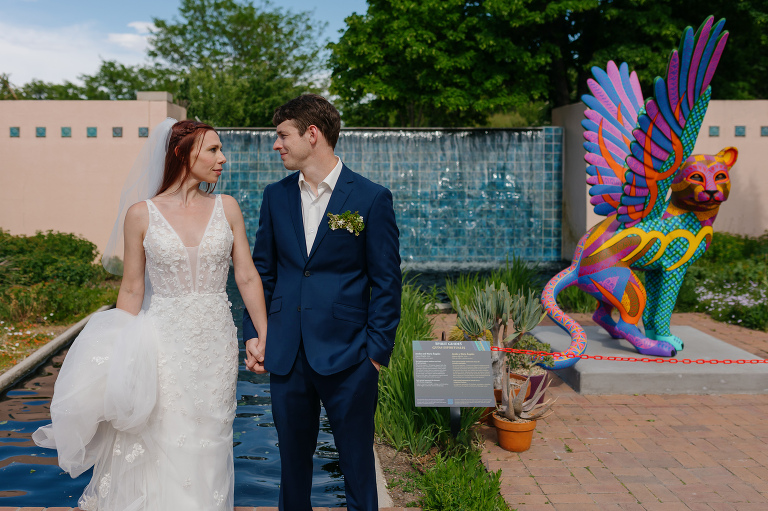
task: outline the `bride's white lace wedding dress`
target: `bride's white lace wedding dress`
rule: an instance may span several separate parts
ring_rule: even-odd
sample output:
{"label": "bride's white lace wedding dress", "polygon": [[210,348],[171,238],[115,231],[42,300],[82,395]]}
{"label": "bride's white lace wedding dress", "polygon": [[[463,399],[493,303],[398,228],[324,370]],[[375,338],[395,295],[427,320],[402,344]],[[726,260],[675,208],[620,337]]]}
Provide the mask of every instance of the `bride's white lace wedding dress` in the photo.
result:
{"label": "bride's white lace wedding dress", "polygon": [[217,195],[212,215],[198,247],[187,248],[151,200],[146,200],[150,219],[144,242],[147,272],[154,292],[148,310],[135,316],[118,309],[96,314],[70,348],[58,377],[51,406],[52,425],[40,429],[32,436],[39,445],[58,449],[59,465],[75,477],[94,465],[94,474],[78,505],[85,510],[125,510],[189,511],[232,510],[234,478],[232,450],[232,426],[235,412],[238,351],[236,332],[225,291],[233,237],[223,209],[221,197]]}

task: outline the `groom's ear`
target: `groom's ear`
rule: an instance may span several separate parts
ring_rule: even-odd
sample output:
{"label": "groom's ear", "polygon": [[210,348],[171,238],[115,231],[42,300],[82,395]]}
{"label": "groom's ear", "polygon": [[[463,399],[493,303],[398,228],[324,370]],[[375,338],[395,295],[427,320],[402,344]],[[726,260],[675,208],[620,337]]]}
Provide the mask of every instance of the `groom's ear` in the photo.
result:
{"label": "groom's ear", "polygon": [[313,137],[317,142],[318,136],[319,131],[316,125],[311,125],[307,127],[307,132],[309,132],[310,140],[311,143]]}

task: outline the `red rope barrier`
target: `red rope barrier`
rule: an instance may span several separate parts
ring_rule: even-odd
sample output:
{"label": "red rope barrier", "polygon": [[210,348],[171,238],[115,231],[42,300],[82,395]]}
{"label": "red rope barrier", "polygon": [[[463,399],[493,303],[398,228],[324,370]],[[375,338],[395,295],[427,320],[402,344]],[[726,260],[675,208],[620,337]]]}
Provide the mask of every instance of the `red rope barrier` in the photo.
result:
{"label": "red rope barrier", "polygon": [[768,363],[768,360],[762,359],[735,360],[701,359],[694,360],[690,359],[658,358],[645,358],[594,355],[572,355],[574,354],[565,355],[561,353],[552,353],[539,351],[492,347],[491,351],[501,351],[511,353],[518,353],[539,356],[552,356],[555,358],[574,358],[600,360],[628,362],[666,363],[675,364],[679,363],[684,364],[747,364],[755,364]]}

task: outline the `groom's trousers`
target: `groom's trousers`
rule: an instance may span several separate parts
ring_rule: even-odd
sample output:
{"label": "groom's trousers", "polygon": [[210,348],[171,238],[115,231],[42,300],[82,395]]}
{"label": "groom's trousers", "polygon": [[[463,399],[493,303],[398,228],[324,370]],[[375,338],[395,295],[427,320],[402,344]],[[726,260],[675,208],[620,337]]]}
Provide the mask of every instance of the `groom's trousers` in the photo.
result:
{"label": "groom's trousers", "polygon": [[317,446],[321,401],[325,408],[333,433],[345,484],[347,507],[350,511],[374,511],[378,509],[374,455],[373,451],[374,417],[378,394],[378,372],[369,358],[341,372],[326,376],[319,374],[312,369],[307,361],[302,342],[291,372],[284,376],[271,374],[270,379],[273,418],[277,429],[281,464],[280,511],[311,511],[310,497],[313,471],[313,456]]}

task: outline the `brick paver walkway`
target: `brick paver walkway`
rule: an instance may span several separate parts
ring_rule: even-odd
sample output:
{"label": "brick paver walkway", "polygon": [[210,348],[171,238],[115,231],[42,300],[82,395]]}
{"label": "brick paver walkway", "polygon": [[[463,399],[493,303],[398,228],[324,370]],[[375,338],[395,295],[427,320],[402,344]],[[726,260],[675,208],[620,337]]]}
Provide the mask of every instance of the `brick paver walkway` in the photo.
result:
{"label": "brick paver walkway", "polygon": [[581,396],[559,381],[550,388],[558,401],[551,416],[537,424],[531,449],[521,454],[507,452],[497,446],[495,428],[482,427],[486,440],[483,458],[489,470],[502,469],[502,493],[511,508],[521,511],[554,510],[768,510],[768,395]]}

